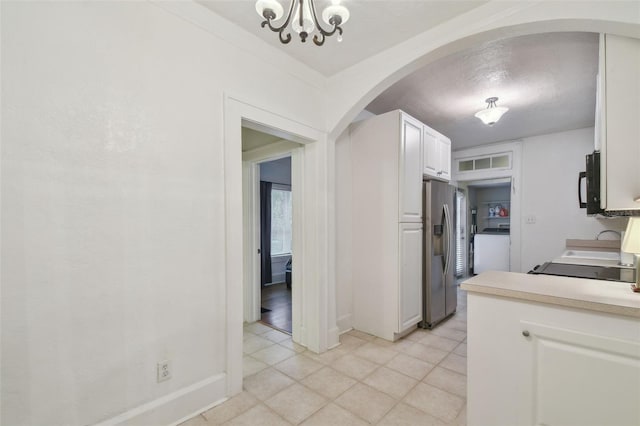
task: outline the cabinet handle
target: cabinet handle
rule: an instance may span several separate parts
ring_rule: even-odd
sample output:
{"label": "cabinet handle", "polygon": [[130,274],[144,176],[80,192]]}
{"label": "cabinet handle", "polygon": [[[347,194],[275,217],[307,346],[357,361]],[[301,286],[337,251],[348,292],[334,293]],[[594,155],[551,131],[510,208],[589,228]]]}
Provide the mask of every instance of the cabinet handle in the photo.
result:
{"label": "cabinet handle", "polygon": [[639,203],[640,203],[640,196],[638,196],[634,198],[634,202]]}
{"label": "cabinet handle", "polygon": [[529,331],[525,330],[523,332],[522,330],[522,335],[525,337],[529,337],[530,335]]}
{"label": "cabinet handle", "polygon": [[437,174],[437,175],[441,175],[443,172],[442,171],[438,171]]}

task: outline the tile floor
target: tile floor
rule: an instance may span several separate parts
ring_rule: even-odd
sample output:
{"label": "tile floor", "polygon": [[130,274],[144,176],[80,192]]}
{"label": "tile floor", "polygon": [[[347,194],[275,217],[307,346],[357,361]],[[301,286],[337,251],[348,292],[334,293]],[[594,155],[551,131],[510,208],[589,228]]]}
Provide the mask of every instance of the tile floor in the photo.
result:
{"label": "tile floor", "polygon": [[244,339],[244,392],[182,424],[181,426],[231,425],[410,425],[466,425],[466,292],[459,292],[457,313],[431,331],[419,329],[399,341],[392,343],[355,330],[340,336],[341,345],[319,356],[292,342],[290,336],[259,323],[246,325]]}

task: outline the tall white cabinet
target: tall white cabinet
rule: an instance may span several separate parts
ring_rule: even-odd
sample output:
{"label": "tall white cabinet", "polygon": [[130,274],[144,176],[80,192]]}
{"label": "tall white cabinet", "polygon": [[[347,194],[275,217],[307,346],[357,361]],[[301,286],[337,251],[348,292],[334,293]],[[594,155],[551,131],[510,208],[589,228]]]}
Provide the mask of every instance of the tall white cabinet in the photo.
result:
{"label": "tall white cabinet", "polygon": [[605,34],[601,36],[596,127],[596,148],[601,149],[601,206],[606,210],[640,210],[640,52],[640,39]]}
{"label": "tall white cabinet", "polygon": [[401,111],[392,111],[352,125],[350,131],[351,144],[352,242],[353,328],[393,341],[404,332],[414,327],[422,318],[422,225],[423,124]]}

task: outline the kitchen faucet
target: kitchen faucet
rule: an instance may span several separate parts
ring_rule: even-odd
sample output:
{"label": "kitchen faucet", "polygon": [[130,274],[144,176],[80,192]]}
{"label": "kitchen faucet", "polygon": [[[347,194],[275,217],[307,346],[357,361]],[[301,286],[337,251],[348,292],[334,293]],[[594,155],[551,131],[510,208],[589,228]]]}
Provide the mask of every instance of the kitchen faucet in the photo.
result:
{"label": "kitchen faucet", "polygon": [[610,232],[618,235],[619,239],[621,239],[621,233],[617,231],[608,229],[606,230],[604,230],[598,233],[596,237],[596,240],[599,240],[600,235],[601,235],[604,233]]}

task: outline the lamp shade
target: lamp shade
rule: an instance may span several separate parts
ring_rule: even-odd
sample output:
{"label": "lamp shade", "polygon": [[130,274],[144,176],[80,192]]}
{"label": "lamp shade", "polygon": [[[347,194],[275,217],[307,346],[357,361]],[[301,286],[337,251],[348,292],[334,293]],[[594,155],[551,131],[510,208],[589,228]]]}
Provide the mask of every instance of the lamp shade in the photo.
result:
{"label": "lamp shade", "polygon": [[502,116],[502,115],[508,111],[508,107],[490,107],[490,108],[482,110],[476,113],[475,116],[476,117],[483,121],[484,124],[491,126],[495,124]]}
{"label": "lamp shade", "polygon": [[640,217],[630,217],[627,226],[623,242],[622,243],[621,250],[625,252],[631,253],[640,254]]}

